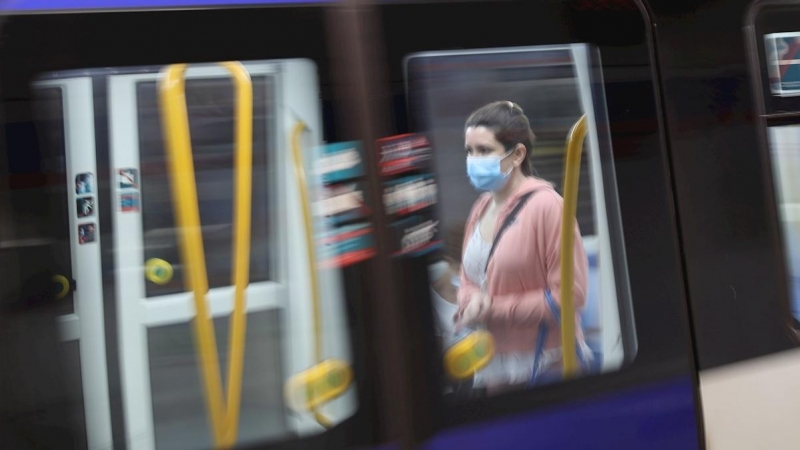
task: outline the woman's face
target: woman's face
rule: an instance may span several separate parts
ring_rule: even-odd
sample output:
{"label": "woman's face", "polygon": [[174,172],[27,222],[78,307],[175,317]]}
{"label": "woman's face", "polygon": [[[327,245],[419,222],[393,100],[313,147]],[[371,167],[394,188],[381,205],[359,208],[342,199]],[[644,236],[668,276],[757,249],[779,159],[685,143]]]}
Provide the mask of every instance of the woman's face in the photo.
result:
{"label": "woman's face", "polygon": [[[494,132],[487,128],[482,126],[477,127],[468,127],[465,132],[465,148],[466,156],[478,157],[495,156],[502,158],[508,153],[503,145],[495,138]],[[519,167],[524,157],[524,146],[518,144],[514,149],[513,153],[509,155],[501,161],[501,169],[503,173],[507,173],[512,167]]]}

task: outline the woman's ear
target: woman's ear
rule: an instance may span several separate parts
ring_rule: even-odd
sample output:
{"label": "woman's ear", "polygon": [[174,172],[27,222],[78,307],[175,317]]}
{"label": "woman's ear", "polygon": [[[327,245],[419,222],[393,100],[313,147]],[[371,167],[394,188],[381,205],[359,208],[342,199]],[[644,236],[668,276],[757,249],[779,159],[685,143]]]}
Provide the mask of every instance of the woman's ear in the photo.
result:
{"label": "woman's ear", "polygon": [[514,155],[513,155],[515,166],[519,167],[524,163],[526,155],[526,148],[524,144],[518,143],[514,149]]}

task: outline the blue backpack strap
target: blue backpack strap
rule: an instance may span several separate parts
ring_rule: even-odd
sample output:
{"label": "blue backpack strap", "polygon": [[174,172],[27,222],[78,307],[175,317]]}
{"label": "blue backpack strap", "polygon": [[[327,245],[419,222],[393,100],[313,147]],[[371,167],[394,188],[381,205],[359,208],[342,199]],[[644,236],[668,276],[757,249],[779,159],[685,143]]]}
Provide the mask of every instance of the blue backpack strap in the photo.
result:
{"label": "blue backpack strap", "polygon": [[545,292],[545,299],[548,306],[555,319],[560,323],[561,319],[560,307],[554,300],[551,293],[548,288]]}
{"label": "blue backpack strap", "polygon": [[[548,335],[549,329],[547,323],[541,321],[534,357],[534,365],[532,374],[529,385],[534,385],[539,374],[538,369],[539,364],[543,355],[544,345]],[[561,321],[561,314],[559,305],[555,302],[549,289],[544,292],[546,302],[551,313],[556,320],[559,325]],[[583,356],[580,345],[577,341],[576,343],[576,355],[583,370],[587,370],[587,364]]]}
{"label": "blue backpack strap", "polygon": [[[559,305],[553,299],[550,291],[546,289],[545,294],[545,298],[549,308],[551,312],[554,316],[560,325],[561,320],[561,316],[560,309]],[[576,354],[582,367],[585,369],[586,367],[586,362],[583,356],[583,353],[579,343],[576,341]]]}

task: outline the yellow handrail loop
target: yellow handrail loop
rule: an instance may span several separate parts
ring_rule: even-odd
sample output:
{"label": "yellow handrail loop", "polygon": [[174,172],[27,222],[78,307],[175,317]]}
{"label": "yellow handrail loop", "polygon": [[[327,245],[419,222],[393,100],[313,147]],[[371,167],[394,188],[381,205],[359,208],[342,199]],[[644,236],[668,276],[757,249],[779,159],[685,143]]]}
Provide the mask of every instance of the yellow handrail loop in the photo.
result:
{"label": "yellow handrail loop", "polygon": [[252,140],[253,108],[252,83],[246,68],[240,62],[220,62],[233,78],[236,99],[235,114],[235,179],[233,267],[234,303],[230,331],[227,399],[223,398],[221,376],[213,322],[206,299],[209,288],[203,243],[185,91],[186,63],[166,66],[159,80],[159,104],[161,113],[175,218],[180,233],[179,244],[182,262],[186,272],[185,286],[193,295],[196,312],[193,328],[200,369],[205,387],[204,392],[215,447],[232,447],[237,438],[241,393],[246,321],[245,306],[245,291],[249,282],[252,170]]}
{"label": "yellow handrail loop", "polygon": [[350,367],[346,362],[336,359],[323,360],[323,342],[320,289],[317,271],[316,250],[312,215],[300,140],[307,127],[304,122],[298,121],[293,128],[291,135],[291,145],[294,171],[302,207],[308,266],[310,280],[313,315],[314,351],[315,366],[292,377],[286,384],[286,396],[290,404],[299,409],[309,409],[318,423],[325,428],[333,427],[333,422],[318,410],[320,405],[344,393],[352,381],[353,375]]}

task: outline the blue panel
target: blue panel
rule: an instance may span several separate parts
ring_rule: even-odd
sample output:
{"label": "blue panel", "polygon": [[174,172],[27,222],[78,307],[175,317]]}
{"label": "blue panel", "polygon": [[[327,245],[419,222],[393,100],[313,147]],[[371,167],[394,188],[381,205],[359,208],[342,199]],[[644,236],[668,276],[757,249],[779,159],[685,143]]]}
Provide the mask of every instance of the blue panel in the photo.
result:
{"label": "blue panel", "polygon": [[800,320],[800,231],[794,222],[783,222],[785,244],[785,248],[789,261],[788,267],[789,271],[791,288],[790,295],[791,301],[790,303],[792,316],[797,320]]}
{"label": "blue panel", "polygon": [[214,6],[237,5],[276,4],[309,3],[330,3],[337,0],[215,0],[1,0],[0,5],[0,10],[11,11],[62,10],[79,9],[105,9],[128,8],[149,8],[191,6]]}
{"label": "blue panel", "polygon": [[676,381],[666,382],[617,393],[520,416],[508,417],[491,422],[472,424],[440,434],[424,446],[425,450],[515,449],[602,450],[642,449],[655,450],[690,450],[699,448],[692,383],[688,377]]}

